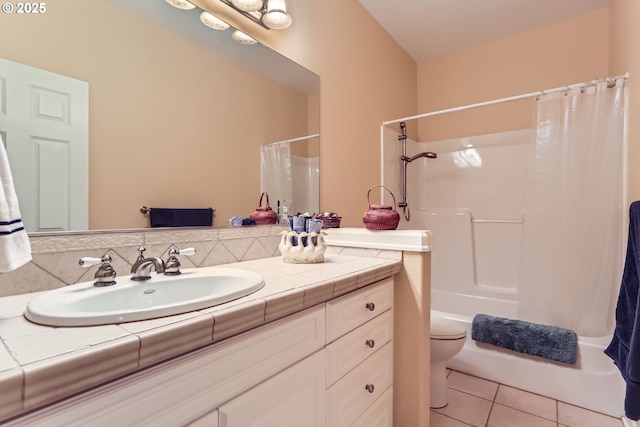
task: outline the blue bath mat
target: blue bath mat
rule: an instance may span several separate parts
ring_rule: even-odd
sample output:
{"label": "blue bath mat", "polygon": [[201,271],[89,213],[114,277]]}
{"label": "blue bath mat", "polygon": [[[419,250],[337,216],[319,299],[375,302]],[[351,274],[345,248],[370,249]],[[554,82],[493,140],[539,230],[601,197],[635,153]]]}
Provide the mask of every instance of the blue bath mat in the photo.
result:
{"label": "blue bath mat", "polygon": [[481,342],[490,344],[523,353],[569,364],[575,364],[577,356],[577,336],[575,332],[563,328],[492,316],[477,313],[472,322],[472,339]]}

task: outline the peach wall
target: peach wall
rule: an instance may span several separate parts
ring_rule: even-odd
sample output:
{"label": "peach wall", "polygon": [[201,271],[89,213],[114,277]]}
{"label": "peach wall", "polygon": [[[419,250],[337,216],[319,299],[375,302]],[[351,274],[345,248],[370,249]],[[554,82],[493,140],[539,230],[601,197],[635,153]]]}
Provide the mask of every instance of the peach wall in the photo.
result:
{"label": "peach wall", "polygon": [[[416,64],[379,25],[360,4],[357,0],[297,0],[286,2],[295,22],[285,33],[269,34],[256,28],[253,34],[262,41],[320,76],[320,156],[321,174],[320,211],[335,211],[343,216],[342,226],[362,226],[362,214],[367,208],[367,192],[370,187],[380,183],[380,126],[382,121],[415,113],[417,106],[416,81]],[[209,0],[193,0],[198,4],[209,4]]]}
{"label": "peach wall", "polygon": [[610,68],[612,74],[621,74],[626,72],[630,73],[629,85],[628,154],[628,186],[627,197],[629,203],[640,198],[640,85],[635,81],[640,75],[640,25],[640,3],[636,0],[612,0],[610,8],[611,47],[610,52]]}
{"label": "peach wall", "polygon": [[138,212],[141,205],[164,207],[212,207],[216,209],[215,226],[228,225],[227,219],[234,215],[248,216],[257,206],[260,195],[259,144],[308,134],[308,97],[279,85],[204,48],[102,1],[57,0],[42,16],[3,15],[0,42],[0,57],[90,82],[90,229],[111,229],[149,226],[148,218]]}
{"label": "peach wall", "polygon": [[[609,76],[608,58],[609,52],[609,20],[608,7],[590,13],[425,62],[418,64],[418,111],[423,113],[528,93]],[[530,99],[419,120],[419,140],[424,141],[518,129],[531,126],[534,110],[533,99]]]}

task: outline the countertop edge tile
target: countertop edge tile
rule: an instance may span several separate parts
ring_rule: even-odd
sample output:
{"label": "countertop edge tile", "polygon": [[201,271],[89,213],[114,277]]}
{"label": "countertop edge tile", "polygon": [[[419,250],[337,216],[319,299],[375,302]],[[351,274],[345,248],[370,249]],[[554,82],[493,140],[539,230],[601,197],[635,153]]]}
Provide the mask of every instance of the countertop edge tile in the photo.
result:
{"label": "countertop edge tile", "polygon": [[139,338],[135,336],[127,336],[122,338],[66,354],[32,363],[24,366],[24,409],[31,409],[38,406],[89,388],[134,371],[138,369],[139,351]]}
{"label": "countertop edge tile", "polygon": [[378,269],[373,271],[369,271],[365,273],[362,273],[358,274],[356,288],[359,289],[372,283],[376,282],[377,273]]}
{"label": "countertop edge tile", "polygon": [[213,331],[214,319],[212,314],[205,314],[179,322],[171,324],[165,327],[143,331],[137,334],[140,340],[140,355],[139,366],[144,367],[154,363],[161,362],[177,355],[185,353],[210,344],[213,340]]}
{"label": "countertop edge tile", "polygon": [[262,299],[257,299],[225,309],[220,310],[213,312],[214,321],[213,334],[213,343],[256,327],[265,323],[265,314],[266,302]]}
{"label": "countertop edge tile", "polygon": [[270,322],[282,318],[286,316],[303,310],[304,290],[299,288],[296,288],[278,293],[264,298],[266,306],[265,307],[265,322]]}
{"label": "countertop edge tile", "polygon": [[0,419],[16,414],[23,410],[24,371],[20,368],[14,368],[0,372],[0,396],[3,396],[0,400]]}
{"label": "countertop edge tile", "polygon": [[333,295],[334,291],[334,282],[332,281],[328,283],[316,283],[299,287],[304,291],[303,306],[303,310],[311,307],[325,302],[331,299]]}
{"label": "countertop edge tile", "polygon": [[357,273],[352,273],[354,274],[345,275],[335,280],[334,287],[333,298],[346,294],[357,289],[358,275]]}

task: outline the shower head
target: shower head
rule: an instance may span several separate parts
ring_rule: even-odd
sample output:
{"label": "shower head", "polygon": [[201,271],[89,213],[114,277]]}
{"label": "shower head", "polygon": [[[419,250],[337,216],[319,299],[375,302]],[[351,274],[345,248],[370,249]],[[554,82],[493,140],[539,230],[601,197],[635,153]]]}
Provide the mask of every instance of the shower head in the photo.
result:
{"label": "shower head", "polygon": [[423,152],[409,158],[409,157],[405,156],[401,156],[401,160],[402,160],[407,163],[409,163],[419,158],[424,157],[433,159],[437,158],[437,154],[433,152]]}

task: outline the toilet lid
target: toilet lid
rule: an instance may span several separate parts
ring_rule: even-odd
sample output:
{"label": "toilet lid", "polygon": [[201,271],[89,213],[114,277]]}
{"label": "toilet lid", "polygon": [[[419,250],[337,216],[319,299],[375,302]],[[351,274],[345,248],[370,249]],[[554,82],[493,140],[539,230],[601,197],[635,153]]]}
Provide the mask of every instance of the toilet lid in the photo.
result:
{"label": "toilet lid", "polygon": [[466,335],[466,328],[462,323],[440,317],[432,316],[431,319],[431,325],[430,330],[432,339],[455,339],[464,338]]}

